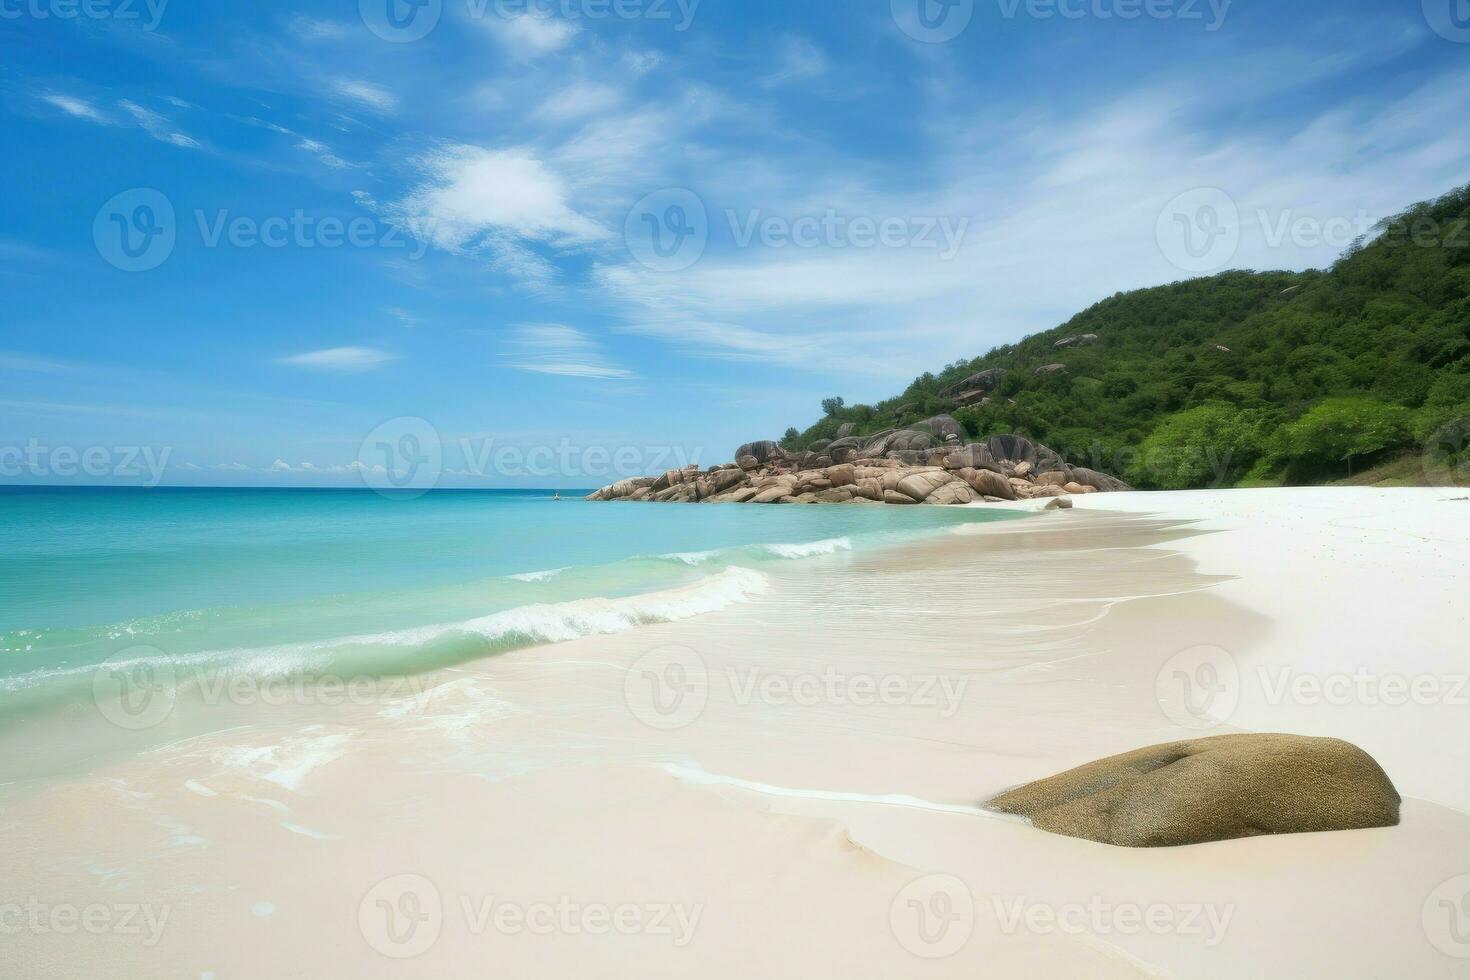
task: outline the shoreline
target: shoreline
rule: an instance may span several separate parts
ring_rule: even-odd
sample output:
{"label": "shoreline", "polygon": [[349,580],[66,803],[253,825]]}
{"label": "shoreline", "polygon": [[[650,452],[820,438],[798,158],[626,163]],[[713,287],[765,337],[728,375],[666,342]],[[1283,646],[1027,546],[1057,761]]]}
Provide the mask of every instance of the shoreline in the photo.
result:
{"label": "shoreline", "polygon": [[[351,971],[356,976],[455,975],[496,966],[515,975],[584,970],[619,955],[649,977],[840,971],[851,976],[1238,976],[1453,975],[1457,964],[1431,945],[1418,920],[1430,889],[1457,873],[1444,856],[1470,852],[1470,817],[1421,797],[1414,748],[1377,719],[1339,711],[1334,732],[1373,751],[1407,797],[1399,828],[1244,840],[1155,852],[1127,851],[1041,833],[1012,818],[976,818],[975,807],[995,792],[1126,748],[1251,726],[1253,701],[1243,697],[1232,725],[1201,733],[1171,719],[1156,680],[1178,651],[1207,643],[1249,662],[1307,663],[1313,585],[1344,556],[1335,593],[1366,616],[1378,595],[1424,615],[1418,632],[1453,645],[1461,620],[1431,612],[1453,582],[1434,578],[1470,553],[1470,521],[1411,491],[1300,491],[1093,495],[1031,520],[973,524],[894,552],[840,553],[790,563],[753,602],[683,621],[522,650],[441,671],[424,710],[324,710],[192,739],[6,803],[0,821],[15,837],[0,872],[34,892],[170,904],[174,923],[148,950],[120,937],[20,938],[20,966],[113,962],[119,969]],[[689,942],[677,948],[667,936],[477,932],[455,900],[492,894],[523,905],[564,895],[584,905],[634,900],[702,910]],[[441,903],[441,932],[407,968],[357,916],[366,898],[405,873],[430,882]],[[1082,909],[1096,896],[1113,908],[1214,909],[1220,932],[1123,933],[1113,926],[1050,931],[1014,924],[1015,908]],[[969,895],[964,941],[942,959],[904,910],[932,906],[956,880]],[[704,672],[697,712],[635,682],[692,666]],[[1395,536],[1428,531],[1445,538],[1437,558],[1414,569],[1388,560]],[[1385,636],[1346,620],[1330,633],[1336,649],[1367,657]],[[1289,562],[1268,547],[1282,526],[1305,536]],[[1342,908],[1338,896],[1368,887],[1375,907]],[[1367,510],[1380,516],[1369,539],[1349,525]],[[1296,710],[1269,727],[1322,724]],[[101,834],[86,815],[115,814]]]}

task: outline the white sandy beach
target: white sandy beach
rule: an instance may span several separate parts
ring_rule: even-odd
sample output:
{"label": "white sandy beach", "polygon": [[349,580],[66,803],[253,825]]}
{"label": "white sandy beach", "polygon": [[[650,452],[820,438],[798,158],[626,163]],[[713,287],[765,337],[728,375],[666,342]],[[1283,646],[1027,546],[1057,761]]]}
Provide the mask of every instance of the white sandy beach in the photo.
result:
{"label": "white sandy beach", "polygon": [[[937,977],[1442,978],[1470,976],[1470,862],[1469,595],[1470,491],[1307,489],[1089,496],[1023,521],[975,525],[899,553],[834,554],[791,563],[750,600],[693,619],[510,653],[433,675],[430,696],[365,705],[257,708],[232,729],[151,750],[82,775],[8,788],[0,803],[5,898],[39,926],[4,921],[4,978],[103,977]],[[1340,736],[1372,752],[1406,797],[1398,828],[1253,839],[1176,849],[1130,851],[1046,834],[978,807],[996,792],[1116,752],[1174,739],[1240,730]],[[93,909],[92,927],[56,909]]]}

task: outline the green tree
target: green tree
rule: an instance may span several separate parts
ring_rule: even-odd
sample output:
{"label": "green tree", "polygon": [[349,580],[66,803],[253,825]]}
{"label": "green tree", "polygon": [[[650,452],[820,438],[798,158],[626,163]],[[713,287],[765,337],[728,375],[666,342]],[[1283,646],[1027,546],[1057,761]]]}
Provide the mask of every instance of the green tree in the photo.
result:
{"label": "green tree", "polygon": [[1174,490],[1232,485],[1255,464],[1261,453],[1260,413],[1243,411],[1232,405],[1213,403],[1189,409],[1166,418],[1142,443],[1131,476],[1139,486]]}
{"label": "green tree", "polygon": [[845,407],[845,400],[840,397],[833,397],[822,400],[822,409],[825,416],[834,416]]}
{"label": "green tree", "polygon": [[1354,460],[1373,456],[1385,450],[1407,445],[1411,440],[1412,412],[1407,408],[1366,398],[1333,398],[1321,402],[1300,419],[1283,427],[1278,433],[1277,450],[1293,470],[1305,475],[1331,473],[1345,466],[1351,476]]}

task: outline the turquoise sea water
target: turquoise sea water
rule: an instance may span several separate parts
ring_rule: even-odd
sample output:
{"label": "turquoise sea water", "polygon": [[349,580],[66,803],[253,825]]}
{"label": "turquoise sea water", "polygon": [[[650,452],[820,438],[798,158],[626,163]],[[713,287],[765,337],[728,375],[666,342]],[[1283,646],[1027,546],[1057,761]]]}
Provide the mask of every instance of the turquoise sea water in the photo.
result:
{"label": "turquoise sea water", "polygon": [[893,544],[967,522],[1015,516],[976,509],[812,506],[709,506],[588,503],[569,493],[557,503],[548,492],[441,492],[412,499],[390,498],[371,491],[0,488],[0,715],[89,698],[98,665],[203,670],[260,677],[413,673],[509,649],[700,615],[762,590],[766,572],[789,563]]}

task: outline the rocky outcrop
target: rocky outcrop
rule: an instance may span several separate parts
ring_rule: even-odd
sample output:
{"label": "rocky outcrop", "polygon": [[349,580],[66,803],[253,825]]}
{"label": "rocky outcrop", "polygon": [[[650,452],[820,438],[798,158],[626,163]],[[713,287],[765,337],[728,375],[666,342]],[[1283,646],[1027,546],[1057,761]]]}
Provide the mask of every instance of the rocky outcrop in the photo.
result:
{"label": "rocky outcrop", "polygon": [[1055,348],[1062,349],[1066,349],[1089,346],[1099,340],[1099,336],[1095,334],[1082,334],[1080,335],[1070,336],[1057,341],[1054,345]]}
{"label": "rocky outcrop", "polygon": [[950,416],[937,416],[911,428],[843,438],[801,453],[788,453],[772,441],[754,442],[740,447],[736,462],[703,470],[694,466],[656,476],[625,480],[594,492],[587,499],[601,501],[898,504],[956,505],[984,501],[999,502],[1131,489],[1120,481],[1096,471],[1069,467],[1055,452],[1018,435],[994,436],[985,443],[964,444],[961,428]]}
{"label": "rocky outcrop", "polygon": [[973,374],[947,389],[944,394],[951,397],[964,392],[979,392],[987,394],[994,391],[1004,379],[1008,372],[1005,368],[993,368]]}
{"label": "rocky outcrop", "polygon": [[758,463],[764,464],[774,460],[784,458],[786,454],[777,442],[771,441],[760,441],[743,445],[736,453],[737,460],[747,456],[754,458]]}
{"label": "rocky outcrop", "polygon": [[1003,793],[986,804],[993,810],[1026,816],[1038,829],[1124,847],[1167,847],[1264,835],[1387,827],[1399,823],[1400,794],[1375,760],[1356,746],[1336,739],[1270,734],[1236,734],[1157,745],[1105,759]]}

